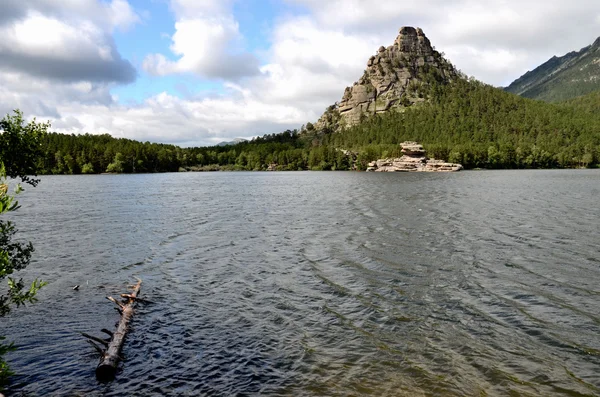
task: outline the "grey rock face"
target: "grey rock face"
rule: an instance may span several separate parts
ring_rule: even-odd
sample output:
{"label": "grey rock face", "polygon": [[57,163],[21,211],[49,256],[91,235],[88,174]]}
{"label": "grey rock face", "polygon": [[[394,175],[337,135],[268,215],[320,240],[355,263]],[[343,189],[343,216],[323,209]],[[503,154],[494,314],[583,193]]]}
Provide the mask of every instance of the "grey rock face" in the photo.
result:
{"label": "grey rock face", "polygon": [[[420,28],[402,27],[393,45],[386,47],[380,46],[376,54],[370,57],[362,77],[350,87],[347,87],[339,104],[330,111],[339,112],[339,125],[344,126],[351,126],[359,123],[363,117],[396,109],[397,110],[425,100],[423,94],[424,89],[433,76],[440,82],[447,82],[456,78],[458,74],[454,67],[438,52],[433,49],[429,40]],[[317,128],[327,126],[327,119],[331,119],[331,115],[326,112],[317,123]]]}

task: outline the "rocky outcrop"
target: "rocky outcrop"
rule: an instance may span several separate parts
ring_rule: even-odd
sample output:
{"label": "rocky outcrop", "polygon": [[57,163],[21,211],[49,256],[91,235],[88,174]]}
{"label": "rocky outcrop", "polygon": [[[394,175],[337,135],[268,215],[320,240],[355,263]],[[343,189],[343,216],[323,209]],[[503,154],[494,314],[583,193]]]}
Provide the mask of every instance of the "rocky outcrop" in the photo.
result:
{"label": "rocky outcrop", "polygon": [[426,152],[422,146],[415,142],[405,142],[401,144],[403,156],[401,158],[389,159],[382,159],[369,163],[367,171],[382,172],[451,172],[463,170],[463,166],[459,164],[449,163],[442,160],[428,159],[426,156]]}
{"label": "rocky outcrop", "polygon": [[[420,28],[403,27],[393,44],[387,47],[380,46],[376,54],[370,57],[362,77],[350,87],[346,88],[341,101],[336,105],[330,107],[316,124],[318,129],[330,128],[335,130],[339,126],[351,126],[360,122],[362,118],[371,115],[405,108],[415,103],[425,101],[429,85],[435,82],[449,82],[458,76],[456,69],[438,52],[432,47],[429,40]],[[339,123],[332,126],[332,121]]]}

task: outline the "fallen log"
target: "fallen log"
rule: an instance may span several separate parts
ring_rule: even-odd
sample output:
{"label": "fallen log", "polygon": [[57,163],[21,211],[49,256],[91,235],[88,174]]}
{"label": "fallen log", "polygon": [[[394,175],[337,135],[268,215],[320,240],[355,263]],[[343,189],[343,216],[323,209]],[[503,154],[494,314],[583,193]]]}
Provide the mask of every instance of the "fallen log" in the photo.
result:
{"label": "fallen log", "polygon": [[102,331],[107,334],[111,335],[111,339],[108,343],[107,349],[103,352],[100,363],[96,369],[96,375],[99,380],[103,381],[112,380],[116,374],[118,362],[121,359],[120,354],[128,329],[128,325],[133,315],[133,308],[137,299],[141,286],[141,280],[137,279],[138,281],[127,300],[121,303],[110,297],[107,298],[119,306],[121,317],[116,330],[114,333],[104,329]]}

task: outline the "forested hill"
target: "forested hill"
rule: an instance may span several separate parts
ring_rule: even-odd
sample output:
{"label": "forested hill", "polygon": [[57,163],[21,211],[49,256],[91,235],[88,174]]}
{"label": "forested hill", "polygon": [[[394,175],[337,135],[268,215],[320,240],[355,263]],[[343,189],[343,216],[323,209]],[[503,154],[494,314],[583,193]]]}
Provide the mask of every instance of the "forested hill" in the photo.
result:
{"label": "forested hill", "polygon": [[600,91],[596,91],[589,94],[573,98],[563,103],[564,105],[575,108],[579,110],[596,116],[600,115]]}
{"label": "forested hill", "polygon": [[172,145],[149,143],[143,143],[127,139],[117,139],[107,134],[99,135],[69,135],[52,133],[45,136],[43,143],[43,155],[38,166],[41,174],[84,174],[110,172],[118,173],[145,172],[162,172],[177,171],[180,163],[183,158],[184,150]]}
{"label": "forested hill", "polygon": [[559,102],[600,90],[600,37],[593,44],[578,51],[571,52],[561,57],[553,57],[549,60],[535,69],[526,73],[505,89],[508,91],[525,97],[552,102]]}
{"label": "forested hill", "polygon": [[399,143],[408,140],[420,141],[433,157],[460,163],[469,168],[534,168],[591,167],[600,164],[600,132],[599,93],[558,105],[523,98],[475,81],[460,79],[448,85],[434,85],[425,96],[429,101],[408,107],[405,111],[372,116],[359,124],[336,133],[318,133],[309,122],[306,129],[268,135],[232,146],[191,148],[113,138],[108,135],[73,135],[49,134],[44,141],[44,156],[39,165],[42,173],[53,174],[120,172],[159,172],[185,170],[264,170],[268,168],[282,170],[319,170],[364,168],[369,161],[379,158],[399,155]]}
{"label": "forested hill", "polygon": [[[183,148],[173,145],[134,141],[134,140],[114,138],[107,134],[99,135],[88,134],[82,135],[51,133],[45,136],[42,145],[43,156],[39,160],[38,169],[40,174],[77,174],[110,173],[135,173],[176,172],[188,169],[201,170],[216,170],[220,169],[237,170],[260,170],[273,161],[273,154],[285,152],[285,159],[292,159],[296,155],[309,154],[302,150],[297,151],[298,146],[305,146],[304,140],[298,139],[298,131],[286,131],[279,134],[266,135],[249,142],[242,142],[232,146],[219,146],[195,148]],[[301,160],[295,169],[302,167],[306,162]]]}
{"label": "forested hill", "polygon": [[589,103],[593,103],[595,96],[566,104],[552,104],[523,98],[479,82],[461,79],[445,87],[439,87],[427,103],[402,113],[392,113],[372,118],[339,134],[330,135],[323,141],[327,144],[360,151],[368,157],[398,154],[397,144],[408,139],[422,142],[432,156],[454,162],[462,163],[468,168],[548,168],[597,166],[600,159],[600,113],[587,111]]}

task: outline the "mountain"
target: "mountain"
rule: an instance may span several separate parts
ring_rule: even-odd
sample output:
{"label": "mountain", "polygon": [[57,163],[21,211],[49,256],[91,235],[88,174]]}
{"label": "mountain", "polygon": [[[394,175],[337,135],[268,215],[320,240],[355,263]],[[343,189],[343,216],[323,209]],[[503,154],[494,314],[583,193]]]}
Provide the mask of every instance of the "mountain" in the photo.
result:
{"label": "mountain", "polygon": [[247,142],[247,140],[242,138],[237,138],[232,141],[224,141],[217,144],[214,146],[222,147],[227,146],[231,146],[236,145],[240,143]]}
{"label": "mountain", "polygon": [[385,113],[394,110],[402,110],[414,104],[426,101],[430,85],[450,82],[458,77],[458,73],[454,66],[432,47],[431,43],[420,28],[402,27],[394,43],[386,48],[382,46],[378,49],[376,54],[370,57],[367,63],[367,67],[363,74],[351,87],[347,87],[339,103],[329,107],[325,113],[317,123],[317,129],[335,129],[356,125],[368,115]]}
{"label": "mountain", "polygon": [[528,72],[505,88],[506,91],[529,98],[543,100],[549,102],[558,102],[600,90],[600,37],[592,45],[585,47],[579,51],[573,51],[561,57],[554,56],[550,60],[533,70]]}

